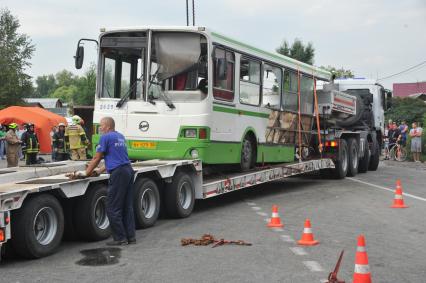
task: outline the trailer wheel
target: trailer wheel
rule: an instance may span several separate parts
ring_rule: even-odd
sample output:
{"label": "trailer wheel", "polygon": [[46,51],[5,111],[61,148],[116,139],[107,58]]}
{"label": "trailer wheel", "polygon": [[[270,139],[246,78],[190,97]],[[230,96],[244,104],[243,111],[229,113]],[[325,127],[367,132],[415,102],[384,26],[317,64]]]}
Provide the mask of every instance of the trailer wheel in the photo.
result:
{"label": "trailer wheel", "polygon": [[255,167],[256,159],[256,147],[255,142],[252,137],[249,134],[244,137],[242,144],[241,153],[240,168],[243,172]]}
{"label": "trailer wheel", "polygon": [[46,194],[41,194],[26,200],[21,208],[15,212],[13,216],[12,229],[14,232],[14,236],[11,240],[14,249],[19,256],[30,259],[39,258],[53,254],[60,245],[64,230],[64,217],[62,208],[59,202],[54,196]]}
{"label": "trailer wheel", "polygon": [[368,139],[364,139],[364,153],[363,157],[359,160],[358,172],[360,173],[364,173],[368,171],[369,164],[370,160],[370,153],[369,144],[367,140]]}
{"label": "trailer wheel", "polygon": [[89,187],[85,195],[76,200],[74,208],[74,214],[73,221],[76,233],[78,234],[79,238],[90,241],[97,241],[105,239],[111,235],[110,224],[108,219],[106,210],[107,204],[107,188],[106,184],[99,183],[92,186],[93,187]]}
{"label": "trailer wheel", "polygon": [[138,178],[134,185],[134,205],[135,223],[137,228],[147,228],[153,226],[157,220],[159,215],[160,209],[160,196],[158,187],[156,183],[152,180],[148,178]]}
{"label": "trailer wheel", "polygon": [[370,159],[369,163],[368,170],[372,171],[376,171],[379,165],[380,151],[380,149],[378,141],[375,139],[373,139],[373,153]]}
{"label": "trailer wheel", "polygon": [[346,140],[342,139],[341,138],[340,143],[340,144],[338,160],[336,161],[335,168],[333,171],[333,177],[336,179],[342,179],[346,177],[348,171],[349,157],[348,150],[348,146]]}
{"label": "trailer wheel", "polygon": [[357,140],[353,138],[349,138],[347,141],[348,145],[348,158],[349,156],[348,169],[347,176],[353,177],[354,176],[358,173],[358,167],[359,163],[358,154],[359,150]]}
{"label": "trailer wheel", "polygon": [[191,214],[194,207],[195,201],[195,192],[193,184],[191,179],[189,175],[183,172],[177,172],[170,184],[167,184],[165,191],[165,207],[166,211],[170,217],[177,218],[183,218],[187,217]]}

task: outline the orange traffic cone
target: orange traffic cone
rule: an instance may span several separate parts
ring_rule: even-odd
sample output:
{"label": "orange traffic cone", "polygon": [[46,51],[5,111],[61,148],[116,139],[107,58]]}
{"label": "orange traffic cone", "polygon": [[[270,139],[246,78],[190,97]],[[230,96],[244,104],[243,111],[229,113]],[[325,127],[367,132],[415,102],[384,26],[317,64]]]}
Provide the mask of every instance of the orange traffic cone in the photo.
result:
{"label": "orange traffic cone", "polygon": [[402,189],[401,182],[399,179],[396,182],[396,187],[394,201],[393,206],[392,204],[391,208],[405,208],[409,207],[404,204]]}
{"label": "orange traffic cone", "polygon": [[359,235],[361,236],[358,236],[358,241],[356,254],[355,261],[355,268],[353,278],[353,283],[371,283],[371,276],[368,263],[368,257],[365,246],[365,239],[363,235]]}
{"label": "orange traffic cone", "polygon": [[301,240],[298,241],[299,246],[300,245],[304,245],[308,246],[317,245],[319,242],[315,240],[314,241],[314,236],[312,232],[311,224],[309,219],[306,219],[305,221],[304,228]]}
{"label": "orange traffic cone", "polygon": [[281,222],[278,212],[278,206],[274,205],[272,207],[272,215],[270,221],[267,226],[268,227],[282,227],[284,226]]}

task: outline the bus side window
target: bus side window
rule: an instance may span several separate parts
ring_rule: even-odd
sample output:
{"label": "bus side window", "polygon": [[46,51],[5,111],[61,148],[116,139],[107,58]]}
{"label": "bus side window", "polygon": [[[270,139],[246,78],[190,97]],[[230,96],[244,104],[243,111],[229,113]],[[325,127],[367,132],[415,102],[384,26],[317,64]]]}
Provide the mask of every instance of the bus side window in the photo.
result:
{"label": "bus side window", "polygon": [[260,104],[261,74],[261,65],[259,61],[252,60],[247,58],[241,57],[240,66],[240,102],[245,104],[254,105],[258,105]]}
{"label": "bus side window", "polygon": [[214,99],[228,101],[232,102],[234,99],[234,64],[235,60],[234,57],[234,53],[220,48],[215,48],[215,56],[213,62],[214,75],[213,92]]}
{"label": "bus side window", "polygon": [[285,110],[294,111],[298,111],[298,98],[297,94],[298,88],[298,84],[297,73],[289,70],[285,70],[284,75],[283,95],[282,104],[282,108]]}
{"label": "bus side window", "polygon": [[280,109],[280,97],[281,91],[282,71],[280,68],[266,64],[264,66],[263,75],[262,94],[263,96],[262,101],[262,105],[271,108],[276,109]]}
{"label": "bus side window", "polygon": [[306,114],[313,114],[314,96],[313,97],[314,86],[314,82],[312,77],[306,77],[308,76],[301,75],[300,79],[301,79],[300,87],[301,87],[300,93],[301,99],[301,113]]}

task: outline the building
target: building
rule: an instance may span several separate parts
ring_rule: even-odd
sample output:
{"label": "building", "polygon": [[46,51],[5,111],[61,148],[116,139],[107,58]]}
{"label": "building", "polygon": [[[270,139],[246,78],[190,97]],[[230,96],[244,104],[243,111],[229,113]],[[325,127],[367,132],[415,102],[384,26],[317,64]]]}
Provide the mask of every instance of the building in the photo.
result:
{"label": "building", "polygon": [[422,93],[426,93],[426,82],[419,82],[415,83],[397,83],[393,84],[393,96],[396,97],[409,97],[410,95]]}
{"label": "building", "polygon": [[67,114],[67,108],[65,104],[58,98],[23,98],[24,102],[28,104],[33,106],[37,106],[37,104],[41,105],[44,109],[62,116],[66,116]]}

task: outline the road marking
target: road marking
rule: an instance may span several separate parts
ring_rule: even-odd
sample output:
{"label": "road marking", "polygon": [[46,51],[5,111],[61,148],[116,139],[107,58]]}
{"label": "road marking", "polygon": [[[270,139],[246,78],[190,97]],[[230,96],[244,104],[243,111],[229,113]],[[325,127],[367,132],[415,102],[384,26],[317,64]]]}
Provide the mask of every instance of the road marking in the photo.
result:
{"label": "road marking", "polygon": [[256,213],[261,216],[265,217],[269,215],[268,214],[264,212],[257,211]]}
{"label": "road marking", "polygon": [[277,232],[281,232],[285,231],[281,228],[277,227],[276,228],[272,228],[273,231]]}
{"label": "road marking", "polygon": [[287,235],[281,235],[281,238],[283,241],[293,243],[294,241],[294,240],[291,236]]}
{"label": "road marking", "polygon": [[[389,191],[393,193],[394,193],[395,190],[384,187],[367,182],[359,180],[359,179],[347,177],[347,179],[364,184],[377,188],[384,190]],[[411,194],[405,193],[402,194],[405,196],[410,197],[418,200],[425,201],[426,201],[426,199],[421,197],[416,196]]]}
{"label": "road marking", "polygon": [[299,247],[291,247],[289,248],[295,255],[304,256],[302,255],[307,255],[307,253],[303,248]]}
{"label": "road marking", "polygon": [[257,204],[253,202],[247,202],[247,205],[251,206],[255,206]]}
{"label": "road marking", "polygon": [[264,221],[266,222],[270,222],[270,218],[265,218]]}
{"label": "road marking", "polygon": [[314,261],[303,261],[303,263],[310,271],[315,272],[321,272],[325,270],[320,266],[320,264],[318,262]]}
{"label": "road marking", "polygon": [[257,210],[262,210],[261,207],[252,206],[251,208],[254,210],[259,211]]}

